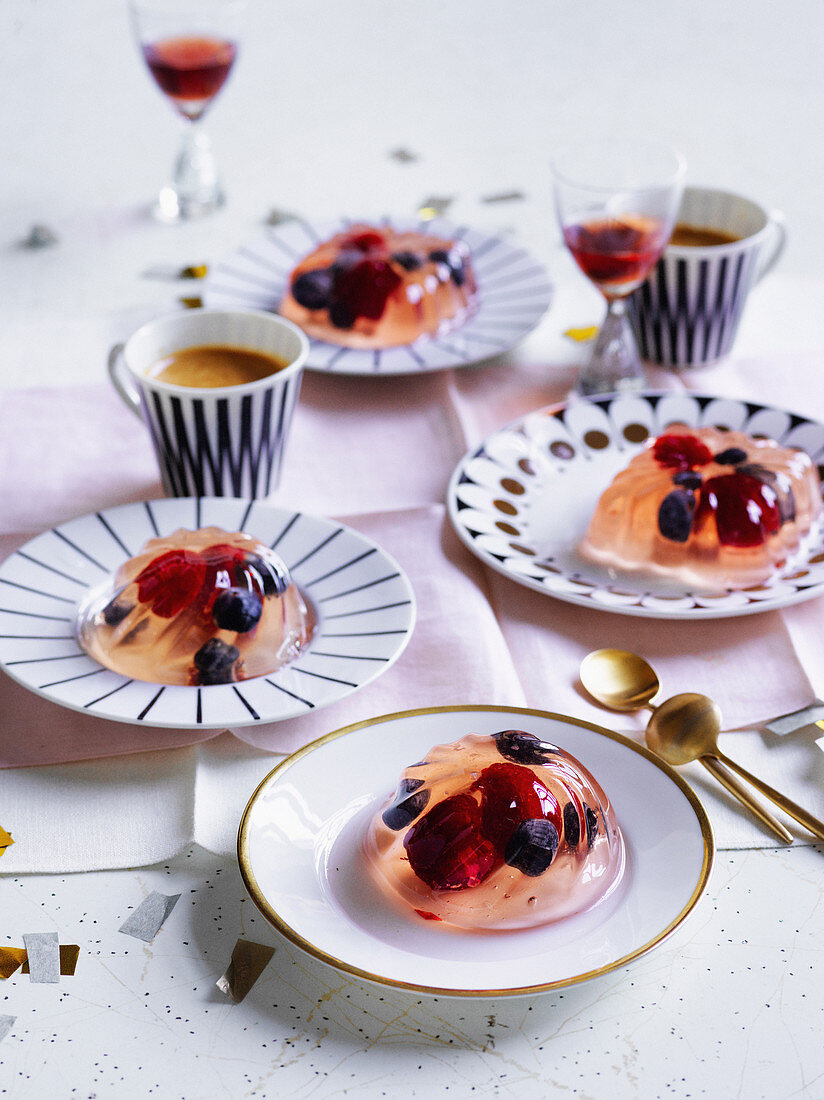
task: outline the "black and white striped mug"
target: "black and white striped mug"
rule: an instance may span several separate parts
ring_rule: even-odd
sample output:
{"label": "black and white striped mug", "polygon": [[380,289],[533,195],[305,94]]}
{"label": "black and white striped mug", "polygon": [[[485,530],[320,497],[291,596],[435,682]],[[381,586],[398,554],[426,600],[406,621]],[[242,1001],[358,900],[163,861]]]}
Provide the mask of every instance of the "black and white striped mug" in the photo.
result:
{"label": "black and white striped mug", "polygon": [[[197,309],[159,318],[141,327],[124,343],[111,348],[108,365],[110,378],[123,400],[148,426],[166,492],[170,496],[213,496],[264,497],[278,487],[283,459],[309,346],[306,336],[296,325],[274,314],[250,310]],[[215,347],[246,350],[271,358],[273,372],[251,382],[206,388],[174,384],[151,375],[159,363],[187,349]]]}
{"label": "black and white striped mug", "polygon": [[773,268],[786,244],[786,232],[782,216],[742,196],[716,189],[689,187],[684,192],[676,225],[730,236],[729,242],[702,245],[670,243],[646,282],[628,300],[628,315],[643,359],[680,370],[710,365],[730,353],[750,289]]}

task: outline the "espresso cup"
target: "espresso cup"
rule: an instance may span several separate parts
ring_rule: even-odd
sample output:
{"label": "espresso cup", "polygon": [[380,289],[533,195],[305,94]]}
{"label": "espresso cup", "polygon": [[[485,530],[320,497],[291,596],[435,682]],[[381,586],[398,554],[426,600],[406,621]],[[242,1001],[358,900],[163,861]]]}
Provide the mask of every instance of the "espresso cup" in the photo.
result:
{"label": "espresso cup", "polygon": [[679,370],[709,365],[726,356],[732,348],[749,291],[774,267],[784,248],[787,238],[782,216],[742,196],[710,188],[686,187],[676,224],[730,238],[726,243],[669,245],[646,281],[628,300],[628,315],[643,359]]}
{"label": "espresso cup", "polygon": [[[265,497],[278,486],[289,432],[309,348],[308,339],[298,327],[277,315],[249,310],[198,309],[159,318],[141,327],[123,344],[116,345],[109,353],[108,370],[113,385],[128,407],[145,421],[151,436],[166,493],[171,496],[214,496]],[[255,352],[272,359],[273,372],[253,381],[229,385],[198,386],[173,384],[152,375],[161,363],[177,353],[196,348],[224,347]]]}

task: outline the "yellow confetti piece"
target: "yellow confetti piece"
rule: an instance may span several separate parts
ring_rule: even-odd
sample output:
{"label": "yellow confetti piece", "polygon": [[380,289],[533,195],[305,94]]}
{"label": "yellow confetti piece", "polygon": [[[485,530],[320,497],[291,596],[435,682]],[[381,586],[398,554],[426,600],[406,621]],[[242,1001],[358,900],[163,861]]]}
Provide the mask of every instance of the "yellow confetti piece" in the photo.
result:
{"label": "yellow confetti piece", "polygon": [[208,266],[205,264],[191,265],[183,268],[180,272],[180,277],[184,279],[200,279],[205,278],[208,272]]}
{"label": "yellow confetti piece", "polygon": [[[4,980],[10,977],[21,967],[21,974],[29,974],[30,972],[26,949],[21,947],[6,947],[0,946],[0,980]],[[80,949],[79,945],[61,945],[59,946],[60,968],[60,974],[64,976],[74,976]]]}
{"label": "yellow confetti piece", "polygon": [[594,339],[598,334],[599,330],[599,326],[587,326],[583,327],[574,327],[566,330],[563,335],[578,343],[588,342]]}
{"label": "yellow confetti piece", "polygon": [[12,845],[14,841],[11,835],[0,825],[0,857],[4,854],[6,848]]}
{"label": "yellow confetti piece", "polygon": [[201,297],[184,297],[179,300],[183,306],[188,309],[194,309],[201,308],[203,304]]}

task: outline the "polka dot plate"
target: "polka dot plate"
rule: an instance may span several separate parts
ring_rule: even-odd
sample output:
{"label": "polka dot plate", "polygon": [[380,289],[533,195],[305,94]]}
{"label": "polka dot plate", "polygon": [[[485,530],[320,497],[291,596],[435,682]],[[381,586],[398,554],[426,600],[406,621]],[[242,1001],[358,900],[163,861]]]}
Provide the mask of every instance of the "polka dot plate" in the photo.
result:
{"label": "polka dot plate", "polygon": [[727,617],[773,610],[824,594],[824,540],[820,526],[812,531],[797,557],[765,584],[744,590],[709,593],[685,588],[677,582],[647,574],[623,572],[618,576],[585,560],[576,552],[601,494],[649,437],[660,434],[669,424],[680,422],[692,427],[711,426],[774,438],[780,444],[805,450],[818,465],[824,462],[824,425],[789,412],[740,400],[672,392],[615,395],[540,409],[490,435],[482,444],[464,457],[452,475],[448,491],[448,509],[455,529],[468,548],[489,566],[525,586],[567,602],[622,614],[667,619],[697,619]]}
{"label": "polka dot plate", "polygon": [[[508,351],[535,328],[550,306],[552,288],[546,269],[528,252],[509,241],[440,220],[378,219],[400,230],[410,230],[463,241],[469,246],[478,284],[479,307],[461,327],[443,335],[421,338],[410,344],[384,349],[350,349],[311,338],[307,369],[346,375],[404,375],[466,366]],[[284,294],[291,269],[322,241],[345,229],[354,219],[341,219],[315,224],[298,218],[272,228],[234,251],[209,271],[201,294],[204,305],[217,308],[249,308],[275,311]]]}
{"label": "polka dot plate", "polygon": [[[231,728],[292,718],[345,698],[381,675],[403,652],[414,626],[415,602],[410,583],[398,564],[372,541],[343,524],[255,501],[227,498],[169,498],[125,505],[71,520],[33,538],[0,565],[0,668],[26,688],[64,707],[121,722],[176,728]],[[205,686],[173,686],[132,679],[103,667],[82,649],[76,635],[77,611],[91,590],[104,583],[124,561],[136,555],[148,539],[183,528],[196,529],[209,526],[248,533],[277,551],[317,614],[317,626],[309,644],[297,659],[269,674],[234,683]]]}

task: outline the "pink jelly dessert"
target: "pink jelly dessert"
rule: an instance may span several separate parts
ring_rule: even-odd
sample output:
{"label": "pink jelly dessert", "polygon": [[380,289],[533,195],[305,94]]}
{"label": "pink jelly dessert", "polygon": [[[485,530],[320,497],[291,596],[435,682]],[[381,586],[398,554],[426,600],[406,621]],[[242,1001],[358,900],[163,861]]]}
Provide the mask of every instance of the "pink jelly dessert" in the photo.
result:
{"label": "pink jelly dessert", "polygon": [[397,231],[389,227],[355,224],[325,241],[298,263],[290,276],[288,288],[279,308],[282,315],[298,324],[310,337],[346,347],[379,349],[410,343],[422,336],[443,333],[462,324],[474,309],[477,287],[468,248],[463,241],[442,238],[413,231]]}
{"label": "pink jelly dessert", "polygon": [[587,910],[610,894],[621,880],[625,864],[624,843],[609,800],[587,769],[569,754],[525,731],[508,730],[492,735],[467,735],[455,743],[433,747],[424,760],[405,769],[394,796],[371,821],[364,842],[368,865],[380,888],[394,899],[401,899],[418,917],[475,930],[524,928],[547,923]]}
{"label": "pink jelly dessert", "polygon": [[181,529],[166,537],[149,539],[139,554],[121,565],[107,591],[94,594],[80,612],[78,633],[81,644],[94,659],[112,670],[135,679],[166,684],[197,685],[224,684],[270,673],[296,657],[312,636],[312,615],[282,560],[272,550],[243,532],[229,533],[215,526],[192,531]]}
{"label": "pink jelly dessert", "polygon": [[821,490],[817,470],[809,456],[800,450],[781,447],[770,439],[750,437],[743,432],[675,425],[645,446],[602,494],[580,549],[584,557],[614,570],[648,571],[711,590],[738,589],[761,584],[795,555],[821,510]]}

